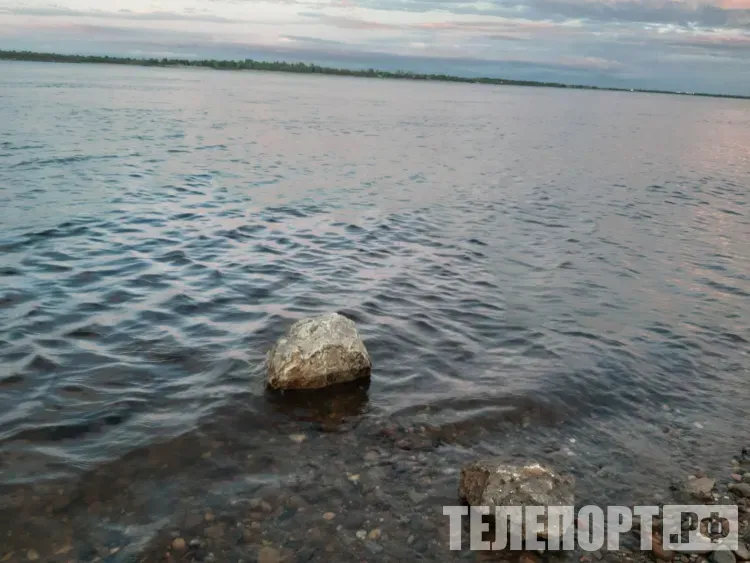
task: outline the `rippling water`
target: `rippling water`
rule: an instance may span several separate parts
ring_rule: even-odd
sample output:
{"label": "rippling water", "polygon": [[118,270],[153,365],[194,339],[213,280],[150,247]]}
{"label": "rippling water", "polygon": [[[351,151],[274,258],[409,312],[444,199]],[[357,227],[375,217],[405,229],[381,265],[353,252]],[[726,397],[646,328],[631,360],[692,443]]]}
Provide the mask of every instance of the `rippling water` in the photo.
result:
{"label": "rippling water", "polygon": [[[750,407],[750,226],[747,183],[750,166],[750,106],[744,101],[665,96],[194,70],[2,63],[0,71],[0,481],[30,522],[45,512],[27,492],[47,485],[74,490],[46,529],[70,517],[90,535],[119,533],[132,545],[132,523],[109,518],[106,533],[92,503],[119,506],[104,490],[120,478],[129,495],[163,499],[137,512],[138,537],[148,539],[173,522],[176,506],[169,498],[192,490],[191,503],[208,506],[212,495],[240,499],[261,487],[282,488],[302,471],[295,452],[329,478],[337,461],[350,466],[368,447],[436,469],[441,476],[423,489],[429,499],[455,496],[453,469],[478,454],[542,460],[575,474],[584,498],[621,499],[663,488],[668,479],[692,469],[722,467],[747,437]],[[263,392],[264,352],[294,319],[336,309],[356,320],[374,361],[370,388],[297,406]],[[420,429],[439,437],[420,452],[379,442],[382,428]],[[317,477],[315,508],[337,487]],[[264,457],[266,466],[237,469],[244,454]],[[284,439],[295,432],[309,433],[301,447]],[[82,497],[89,512],[75,508]]]}

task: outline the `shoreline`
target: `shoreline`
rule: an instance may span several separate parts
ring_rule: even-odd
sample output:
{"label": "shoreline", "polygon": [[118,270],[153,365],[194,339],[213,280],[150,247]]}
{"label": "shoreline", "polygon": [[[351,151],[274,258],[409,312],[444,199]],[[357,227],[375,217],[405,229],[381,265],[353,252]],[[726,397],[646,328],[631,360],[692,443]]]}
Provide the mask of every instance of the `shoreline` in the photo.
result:
{"label": "shoreline", "polygon": [[682,96],[750,100],[750,96],[633,88],[620,88],[535,81],[529,81],[487,77],[477,77],[473,78],[444,74],[429,74],[406,71],[387,71],[370,68],[363,70],[336,68],[308,63],[293,63],[281,61],[229,60],[205,59],[198,60],[166,58],[156,59],[102,56],[88,55],[71,55],[26,51],[0,50],[0,60],[23,62],[39,62],[77,64],[113,64],[117,65],[170,68],[205,68],[235,71],[246,70],[357,77],[362,78],[408,80],[431,82],[445,82],[479,84],[501,86],[516,86],[584,90],[660,94]]}
{"label": "shoreline", "polygon": [[[742,563],[742,558],[717,561],[711,556],[667,551],[662,548],[656,528],[652,528],[653,550],[641,551],[638,524],[621,536],[620,550],[587,552],[470,551],[468,526],[464,528],[461,551],[450,551],[449,521],[441,507],[459,504],[458,489],[460,462],[469,460],[462,445],[475,440],[474,432],[373,419],[357,414],[357,399],[343,398],[344,402],[294,420],[287,416],[260,417],[249,413],[217,418],[207,426],[166,442],[147,446],[66,481],[0,487],[0,517],[8,523],[0,558],[4,563],[43,562],[233,563],[246,562],[278,563],[414,561],[472,561],[512,563]],[[742,454],[727,465],[726,474],[709,480],[700,470],[679,483],[664,483],[663,494],[633,500],[626,505],[707,504],[738,504],[740,512],[740,543],[750,543],[750,498],[741,498],[730,490],[735,483],[750,482],[750,458]],[[250,432],[229,437],[224,430],[228,424]],[[576,506],[590,501],[585,493],[576,499]],[[561,463],[554,470],[570,470]]]}

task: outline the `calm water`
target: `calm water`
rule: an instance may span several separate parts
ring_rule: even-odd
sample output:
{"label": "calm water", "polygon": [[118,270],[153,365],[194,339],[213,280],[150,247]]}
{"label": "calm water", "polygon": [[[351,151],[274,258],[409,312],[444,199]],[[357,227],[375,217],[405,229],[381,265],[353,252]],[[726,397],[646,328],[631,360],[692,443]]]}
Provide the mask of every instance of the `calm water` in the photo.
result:
{"label": "calm water", "polygon": [[[381,546],[351,544],[354,531],[321,527],[322,537],[272,536],[284,526],[311,528],[325,511],[363,510],[366,530],[378,515],[387,538],[388,515],[417,505],[437,507],[455,498],[456,467],[479,454],[538,460],[575,474],[582,500],[627,501],[658,492],[697,467],[716,472],[747,442],[750,419],[750,209],[747,204],[750,163],[750,103],[732,100],[174,69],[1,63],[0,78],[0,477],[3,499],[0,523],[15,539],[3,547],[21,559],[34,547],[46,562],[67,541],[83,560],[127,561],[167,534],[185,533],[185,513],[210,509],[232,530],[233,507],[259,495],[280,508],[291,488],[300,492],[307,510],[272,512],[268,542],[335,560],[317,548],[367,549],[379,559],[429,553],[435,526],[401,542],[396,529],[419,529],[402,521]],[[334,309],[356,320],[376,366],[370,387],[303,403],[264,394],[264,352],[293,320]],[[262,543],[246,538],[217,560],[237,562]],[[305,433],[302,445],[287,437]]]}

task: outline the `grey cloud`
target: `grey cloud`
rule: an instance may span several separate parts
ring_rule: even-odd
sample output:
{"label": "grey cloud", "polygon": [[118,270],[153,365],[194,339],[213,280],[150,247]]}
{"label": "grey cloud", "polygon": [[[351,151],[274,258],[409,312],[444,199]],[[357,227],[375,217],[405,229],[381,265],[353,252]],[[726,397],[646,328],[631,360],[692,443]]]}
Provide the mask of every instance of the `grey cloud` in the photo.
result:
{"label": "grey cloud", "polygon": [[396,0],[362,0],[360,4],[370,8],[391,11],[426,12],[440,10],[455,14],[491,15],[509,17],[522,17],[527,19],[560,21],[567,19],[578,19],[601,22],[628,22],[670,24],[685,26],[696,25],[713,27],[750,28],[750,9],[727,9],[708,4],[694,5],[684,2],[669,0],[616,0],[609,2],[602,0],[495,0],[488,6],[477,7],[474,0],[414,0],[407,2]]}
{"label": "grey cloud", "polygon": [[313,37],[294,35],[284,35],[283,38],[288,39],[295,42],[321,46],[342,46],[349,47],[346,43],[340,41],[317,38]]}
{"label": "grey cloud", "polygon": [[698,25],[708,27],[745,27],[750,17],[750,10],[731,10],[709,5],[693,7],[683,2],[654,0],[630,1],[616,1],[612,3],[568,0],[527,0],[527,5],[540,15],[549,14],[569,18],[591,20],[602,22],[635,22],[679,25],[684,26]]}
{"label": "grey cloud", "polygon": [[0,10],[0,14],[50,17],[80,17],[133,20],[142,21],[190,21],[218,23],[227,23],[233,21],[228,19],[208,14],[181,14],[165,12],[135,13],[129,10],[120,10],[116,12],[108,12],[95,10],[87,11],[80,11],[64,8],[16,8]]}

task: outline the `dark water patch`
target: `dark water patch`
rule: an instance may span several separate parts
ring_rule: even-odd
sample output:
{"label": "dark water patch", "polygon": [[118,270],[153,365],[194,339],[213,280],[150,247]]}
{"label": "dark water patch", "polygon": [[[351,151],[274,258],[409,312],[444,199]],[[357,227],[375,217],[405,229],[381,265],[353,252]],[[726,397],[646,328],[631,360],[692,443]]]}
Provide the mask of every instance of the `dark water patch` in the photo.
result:
{"label": "dark water patch", "polygon": [[0,266],[0,276],[5,277],[19,276],[23,274],[23,272],[16,268],[5,266]]}
{"label": "dark water patch", "polygon": [[84,162],[95,160],[102,160],[115,159],[120,158],[116,155],[73,155],[75,156],[52,158],[41,158],[24,161],[11,165],[11,168],[33,168],[49,166],[63,166],[69,164]]}

